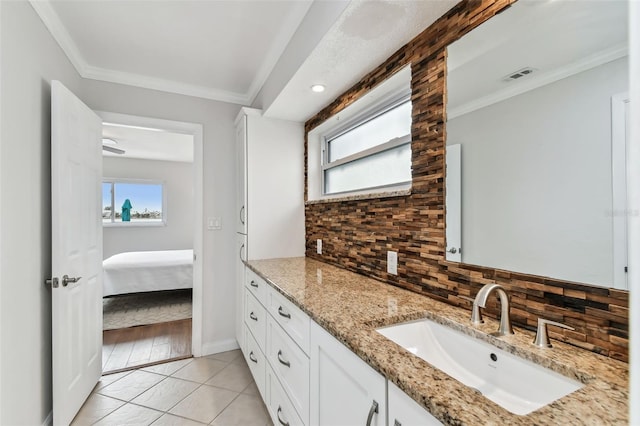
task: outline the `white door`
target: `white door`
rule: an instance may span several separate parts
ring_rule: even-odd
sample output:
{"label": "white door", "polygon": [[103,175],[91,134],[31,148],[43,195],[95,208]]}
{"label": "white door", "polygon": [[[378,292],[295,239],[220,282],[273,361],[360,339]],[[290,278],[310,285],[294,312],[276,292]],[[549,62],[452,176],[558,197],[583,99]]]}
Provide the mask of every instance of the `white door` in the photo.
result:
{"label": "white door", "polygon": [[59,280],[53,283],[52,298],[53,425],[69,425],[99,379],[102,365],[102,248],[100,183],[102,178],[101,129],[102,123],[99,117],[58,81],[52,81],[52,134],[51,151],[52,195],[52,275]]}
{"label": "white door", "polygon": [[462,248],[461,241],[461,144],[446,146],[446,227],[446,259],[450,261],[462,262],[461,252]]}

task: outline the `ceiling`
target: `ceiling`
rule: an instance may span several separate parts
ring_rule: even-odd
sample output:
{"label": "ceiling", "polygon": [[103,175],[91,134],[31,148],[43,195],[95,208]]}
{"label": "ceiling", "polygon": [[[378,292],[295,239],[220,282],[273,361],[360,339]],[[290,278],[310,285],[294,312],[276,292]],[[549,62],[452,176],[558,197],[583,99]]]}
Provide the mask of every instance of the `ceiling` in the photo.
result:
{"label": "ceiling", "polygon": [[[510,8],[457,41],[448,48],[447,104],[448,118],[456,116],[558,80],[568,76],[628,55],[628,2],[624,0],[541,1],[535,0],[519,0]],[[527,67],[534,68],[534,73],[513,81],[504,81],[505,76]]]}
{"label": "ceiling", "polygon": [[[266,116],[303,122],[322,109],[456,4],[458,0],[150,0],[29,0],[32,6],[82,77],[249,106],[255,102],[262,105]],[[183,135],[105,126],[105,137],[113,137],[126,154],[119,157],[191,161],[193,154],[183,150]],[[318,83],[326,85],[326,92],[311,93],[310,86]],[[272,81],[268,98],[258,96],[261,89]],[[175,147],[167,141],[177,140]]]}
{"label": "ceiling", "polygon": [[194,135],[183,134],[157,129],[125,125],[105,122],[103,126],[103,138],[112,139],[115,143],[107,143],[107,145],[125,151],[125,154],[117,154],[103,150],[103,156],[107,157],[186,162],[193,162],[194,142]]}
{"label": "ceiling", "polygon": [[82,77],[119,83],[246,105],[251,103],[267,78],[311,4],[311,0],[280,1],[274,0],[243,0],[189,1],[129,0],[125,1],[33,0],[31,4],[67,55]]}

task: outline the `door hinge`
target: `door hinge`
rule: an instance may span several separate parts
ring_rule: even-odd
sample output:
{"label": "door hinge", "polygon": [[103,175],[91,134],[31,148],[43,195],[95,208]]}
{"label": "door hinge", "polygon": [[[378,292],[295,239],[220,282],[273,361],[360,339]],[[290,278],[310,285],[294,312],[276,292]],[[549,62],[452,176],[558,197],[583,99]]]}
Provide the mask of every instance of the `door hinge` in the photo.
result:
{"label": "door hinge", "polygon": [[57,277],[53,277],[53,278],[45,280],[45,285],[50,286],[53,288],[58,288],[59,286],[59,281]]}
{"label": "door hinge", "polygon": [[628,266],[625,266],[624,268],[624,272],[627,273],[628,271]]}
{"label": "door hinge", "polygon": [[193,257],[193,261],[195,262],[197,258],[197,256],[194,252]]}

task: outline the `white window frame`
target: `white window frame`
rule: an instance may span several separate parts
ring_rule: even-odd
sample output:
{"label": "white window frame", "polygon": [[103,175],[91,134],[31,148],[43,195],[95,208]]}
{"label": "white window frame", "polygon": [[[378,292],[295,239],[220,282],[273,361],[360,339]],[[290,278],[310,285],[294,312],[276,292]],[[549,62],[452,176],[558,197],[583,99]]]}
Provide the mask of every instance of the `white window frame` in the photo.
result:
{"label": "white window frame", "polygon": [[359,122],[363,122],[365,118],[374,116],[376,111],[380,112],[384,105],[388,106],[411,93],[411,66],[407,65],[379,84],[364,95],[342,110],[318,125],[307,133],[307,203],[311,203],[327,201],[339,201],[345,199],[364,199],[380,197],[406,196],[410,194],[412,181],[390,186],[376,187],[337,193],[325,194],[324,173],[323,167],[326,163],[324,155],[326,140],[354,126]]}
{"label": "white window frame", "polygon": [[[111,205],[112,209],[110,222],[102,222],[103,227],[159,227],[166,226],[167,222],[166,186],[165,181],[159,180],[134,179],[120,178],[105,178],[102,179],[102,184],[109,183],[112,185],[111,198]],[[147,222],[141,221],[132,221],[128,222],[118,221],[115,220],[115,197],[113,189],[116,184],[137,184],[160,185],[162,190],[162,219],[159,221],[151,221]]]}
{"label": "white window frame", "polygon": [[332,140],[341,136],[365,124],[378,118],[387,112],[408,102],[411,103],[411,96],[410,89],[406,89],[394,94],[391,97],[366,109],[352,119],[322,136],[322,157],[321,176],[322,194],[327,196],[352,193],[357,191],[370,190],[378,190],[393,187],[404,186],[411,183],[411,180],[402,182],[398,182],[386,185],[363,187],[348,191],[327,193],[326,188],[325,177],[326,171],[345,164],[363,159],[388,150],[411,143],[411,129],[409,129],[409,133],[375,146],[339,159],[334,161],[329,161],[329,145]]}

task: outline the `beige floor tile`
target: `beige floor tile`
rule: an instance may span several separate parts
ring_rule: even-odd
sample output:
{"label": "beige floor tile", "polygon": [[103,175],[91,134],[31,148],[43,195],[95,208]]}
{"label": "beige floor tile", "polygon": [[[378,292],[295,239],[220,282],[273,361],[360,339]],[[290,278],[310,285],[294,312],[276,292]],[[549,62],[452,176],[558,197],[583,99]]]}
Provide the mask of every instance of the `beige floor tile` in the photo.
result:
{"label": "beige floor tile", "polygon": [[169,414],[165,414],[154,422],[152,426],[201,426],[205,424],[202,423]]}
{"label": "beige floor tile", "polygon": [[145,371],[169,376],[176,372],[176,371],[190,363],[194,359],[192,358],[191,358],[170,362],[159,364],[152,366],[143,368],[142,370]]}
{"label": "beige floor tile", "polygon": [[240,394],[211,424],[215,426],[265,426],[269,420],[269,416],[265,406],[259,397],[243,394]]}
{"label": "beige floor tile", "polygon": [[170,413],[205,423],[209,423],[228,406],[238,393],[227,390],[206,385],[203,385],[184,399],[169,411]]}
{"label": "beige floor tile", "polygon": [[143,371],[137,370],[130,374],[106,386],[98,391],[100,394],[123,400],[129,401],[147,390],[158,383],[166,377],[164,376]]}
{"label": "beige floor tile", "polygon": [[183,399],[197,388],[199,387],[199,384],[189,381],[168,377],[137,397],[130,402],[147,407],[163,411],[167,411]]}
{"label": "beige floor tile", "polygon": [[100,381],[99,379],[98,383],[94,389],[94,391],[98,390],[124,377],[132,373],[132,371],[126,371],[124,372],[118,373],[105,375],[101,376]]}
{"label": "beige floor tile", "polygon": [[73,426],[80,426],[91,425],[122,406],[125,402],[95,393],[92,393],[82,407],[71,424]]}
{"label": "beige floor tile", "polygon": [[94,425],[99,426],[148,426],[161,416],[162,413],[148,408],[139,406],[132,404],[126,404],[110,414]]}
{"label": "beige floor tile", "polygon": [[205,383],[207,384],[223,388],[238,392],[242,392],[253,380],[251,373],[247,365],[245,364],[231,363]]}
{"label": "beige floor tile", "polygon": [[200,383],[204,383],[224,368],[227,364],[221,361],[205,358],[195,358],[193,361],[173,374],[171,375],[174,377],[194,381]]}
{"label": "beige floor tile", "polygon": [[241,351],[239,349],[235,350],[224,352],[219,353],[207,356],[207,358],[219,360],[225,362],[229,362],[233,361],[242,355]]}
{"label": "beige floor tile", "polygon": [[258,389],[256,383],[252,381],[242,392],[242,393],[251,395],[260,396],[259,390]]}

